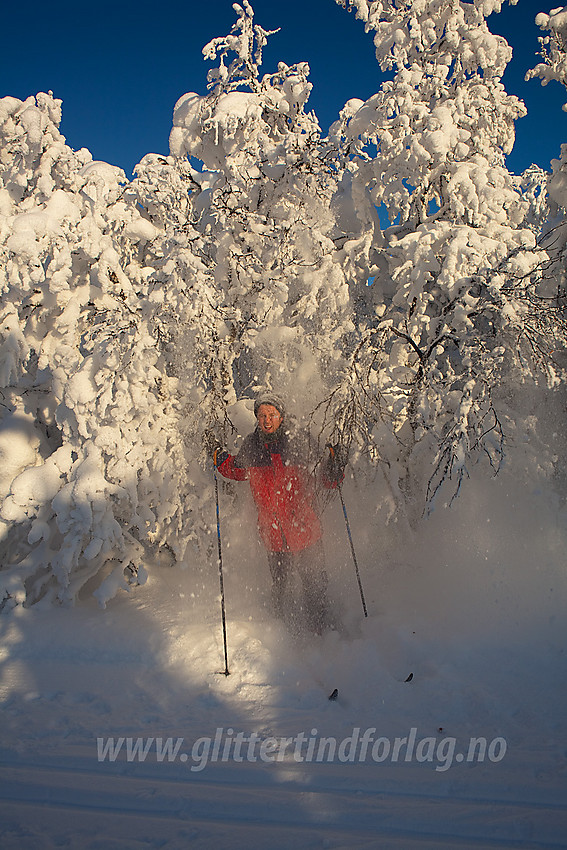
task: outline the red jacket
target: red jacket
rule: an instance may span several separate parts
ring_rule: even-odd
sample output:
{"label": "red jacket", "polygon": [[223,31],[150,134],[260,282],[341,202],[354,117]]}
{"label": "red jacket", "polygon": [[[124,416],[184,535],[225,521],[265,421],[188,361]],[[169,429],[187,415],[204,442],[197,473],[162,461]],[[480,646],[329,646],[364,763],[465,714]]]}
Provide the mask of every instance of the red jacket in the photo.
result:
{"label": "red jacket", "polygon": [[289,551],[296,553],[312,545],[322,537],[321,527],[314,503],[315,497],[312,477],[308,472],[306,458],[300,441],[291,440],[284,432],[275,440],[267,441],[258,429],[245,438],[242,447],[236,456],[229,455],[219,464],[218,469],[224,477],[235,480],[248,480],[258,512],[258,525],[261,538],[267,549],[272,552]]}

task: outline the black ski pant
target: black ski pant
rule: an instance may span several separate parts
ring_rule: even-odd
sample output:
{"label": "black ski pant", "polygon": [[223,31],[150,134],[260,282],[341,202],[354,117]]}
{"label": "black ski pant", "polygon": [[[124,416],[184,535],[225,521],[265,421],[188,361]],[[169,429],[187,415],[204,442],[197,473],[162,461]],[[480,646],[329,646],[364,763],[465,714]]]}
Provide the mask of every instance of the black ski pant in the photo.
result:
{"label": "black ski pant", "polygon": [[311,546],[297,553],[286,551],[268,553],[268,559],[272,580],[272,597],[275,611],[278,616],[283,616],[285,607],[285,598],[288,585],[292,572],[296,570],[301,580],[303,592],[305,613],[308,627],[313,630],[319,632],[324,626],[328,611],[327,594],[328,579],[325,566],[324,549],[320,540]]}

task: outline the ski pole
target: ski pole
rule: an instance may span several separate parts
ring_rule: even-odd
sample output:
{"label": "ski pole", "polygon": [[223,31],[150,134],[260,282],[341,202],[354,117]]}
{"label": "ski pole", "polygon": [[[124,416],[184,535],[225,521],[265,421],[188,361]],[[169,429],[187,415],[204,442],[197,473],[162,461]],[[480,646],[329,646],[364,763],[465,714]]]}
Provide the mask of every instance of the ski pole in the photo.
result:
{"label": "ski pole", "polygon": [[364,615],[366,617],[368,616],[366,604],[361,579],[358,564],[354,547],[351,531],[344,499],[342,493],[341,483],[337,482],[337,487],[339,494],[346,526],[355,568],[356,576],[360,593]]}
{"label": "ski pole", "polygon": [[229,675],[227,644],[224,584],[220,522],[219,497],[218,482],[216,462],[216,453],[215,451],[214,464],[215,498],[216,502],[217,535],[218,545],[218,556],[221,602],[221,610],[224,652],[225,668],[223,672],[225,676]]}

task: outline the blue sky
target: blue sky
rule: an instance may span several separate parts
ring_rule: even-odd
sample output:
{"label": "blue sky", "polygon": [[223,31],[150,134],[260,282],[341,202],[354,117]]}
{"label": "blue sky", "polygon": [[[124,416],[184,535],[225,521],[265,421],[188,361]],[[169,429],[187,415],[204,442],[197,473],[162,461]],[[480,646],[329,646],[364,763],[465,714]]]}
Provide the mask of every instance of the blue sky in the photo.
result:
{"label": "blue sky", "polygon": [[[178,97],[189,90],[205,94],[207,65],[200,54],[205,43],[228,32],[236,18],[230,0],[166,0],[150,3],[145,0],[102,0],[91,7],[67,0],[12,2],[2,13],[3,32],[0,54],[0,96],[10,95],[22,98],[51,89],[63,102],[62,132],[72,148],[88,147],[94,158],[120,165],[128,173],[147,152],[167,153],[172,111]],[[371,39],[361,23],[330,0],[253,0],[256,21],[266,29],[282,29],[271,37],[264,54],[263,72],[274,71],[278,62],[309,61],[314,89],[309,103],[325,131],[349,97],[367,98],[379,88],[380,76]],[[517,143],[508,166],[518,173],[534,161],[546,169],[567,139],[567,114],[561,111],[567,92],[556,82],[544,88],[537,79],[525,84],[523,74],[537,63],[539,29],[534,24],[535,15],[558,4],[543,0],[519,0],[519,4],[489,18],[490,29],[505,36],[514,48],[514,58],[504,79],[507,90],[523,98],[530,115],[517,123]]]}

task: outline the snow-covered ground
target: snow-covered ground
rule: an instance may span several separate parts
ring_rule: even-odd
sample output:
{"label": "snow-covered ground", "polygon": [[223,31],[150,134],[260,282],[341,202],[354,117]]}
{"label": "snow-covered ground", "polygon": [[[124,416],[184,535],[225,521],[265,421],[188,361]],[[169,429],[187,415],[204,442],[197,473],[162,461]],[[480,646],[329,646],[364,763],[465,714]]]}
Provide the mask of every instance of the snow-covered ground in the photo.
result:
{"label": "snow-covered ground", "polygon": [[[345,487],[369,610],[364,621],[340,506],[331,504],[325,516],[331,589],[344,624],[343,631],[319,637],[293,636],[269,613],[267,569],[249,532],[237,534],[239,516],[224,524],[229,677],[224,676],[216,559],[207,570],[148,564],[148,584],[113,599],[103,611],[90,596],[69,609],[18,607],[0,617],[2,717],[0,843],[5,850],[48,850],[52,848],[290,848],[558,848],[567,846],[566,643],[565,511],[553,497],[525,488],[505,473],[493,482],[472,483],[450,510],[436,512],[414,538],[383,529],[349,485]],[[338,700],[327,698],[338,687]]]}

